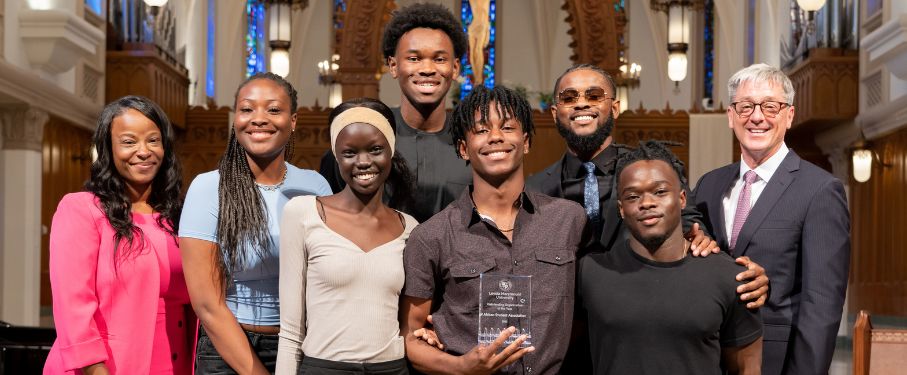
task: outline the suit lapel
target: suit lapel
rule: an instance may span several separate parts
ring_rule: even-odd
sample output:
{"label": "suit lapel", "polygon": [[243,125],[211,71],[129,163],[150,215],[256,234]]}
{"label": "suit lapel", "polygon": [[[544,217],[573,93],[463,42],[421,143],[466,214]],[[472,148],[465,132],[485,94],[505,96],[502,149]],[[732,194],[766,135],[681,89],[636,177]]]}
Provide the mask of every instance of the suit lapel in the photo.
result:
{"label": "suit lapel", "polygon": [[768,183],[751,210],[738,236],[736,247],[735,256],[743,256],[748,249],[748,245],[753,235],[767,216],[794,179],[793,173],[799,169],[800,158],[791,150],[785,158]]}

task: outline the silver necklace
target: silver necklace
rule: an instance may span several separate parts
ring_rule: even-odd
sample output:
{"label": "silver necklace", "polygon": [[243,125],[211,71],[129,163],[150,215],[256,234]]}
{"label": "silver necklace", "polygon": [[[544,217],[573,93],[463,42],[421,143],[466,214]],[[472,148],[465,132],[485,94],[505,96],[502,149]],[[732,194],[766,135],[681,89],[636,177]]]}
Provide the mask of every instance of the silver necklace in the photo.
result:
{"label": "silver necklace", "polygon": [[287,176],[288,168],[285,168],[281,181],[274,185],[266,185],[255,182],[255,183],[258,187],[264,191],[276,191],[280,189],[283,185],[285,181]]}

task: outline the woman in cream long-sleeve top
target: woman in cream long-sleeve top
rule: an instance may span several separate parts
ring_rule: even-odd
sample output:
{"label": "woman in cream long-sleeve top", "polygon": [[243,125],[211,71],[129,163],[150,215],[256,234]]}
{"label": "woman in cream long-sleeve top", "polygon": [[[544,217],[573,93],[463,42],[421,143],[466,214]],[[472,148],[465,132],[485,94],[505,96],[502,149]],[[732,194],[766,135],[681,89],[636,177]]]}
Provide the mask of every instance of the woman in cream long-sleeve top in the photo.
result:
{"label": "woman in cream long-sleeve top", "polygon": [[[403,339],[400,335],[397,317],[399,295],[404,282],[402,254],[406,239],[418,222],[410,216],[392,209],[381,201],[387,180],[396,200],[410,196],[410,181],[405,164],[394,152],[394,117],[389,108],[379,101],[363,98],[344,102],[332,110],[330,131],[332,148],[346,186],[340,193],[326,197],[296,197],[286,205],[281,225],[281,251],[280,274],[281,324],[277,368],[277,374],[311,373],[315,374],[358,373],[406,374]],[[390,202],[394,207],[401,207],[400,202]]]}
{"label": "woman in cream long-sleeve top", "polygon": [[191,309],[175,233],[181,208],[180,191],[181,175],[173,148],[173,130],[164,112],[146,97],[127,96],[108,104],[100,116],[93,143],[98,157],[91,165],[91,176],[84,192],[67,194],[61,201],[54,216],[50,234],[50,277],[57,336],[44,367],[44,374],[190,374],[196,322]]}

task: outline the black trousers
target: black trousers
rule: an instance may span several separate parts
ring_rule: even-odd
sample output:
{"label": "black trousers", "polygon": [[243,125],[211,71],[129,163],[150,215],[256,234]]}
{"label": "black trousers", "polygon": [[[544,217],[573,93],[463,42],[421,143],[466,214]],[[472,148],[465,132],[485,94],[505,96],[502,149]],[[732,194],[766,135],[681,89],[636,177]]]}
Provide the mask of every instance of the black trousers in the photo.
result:
{"label": "black trousers", "polygon": [[[216,350],[213,344],[201,325],[199,329],[196,355],[195,374],[200,375],[235,375],[237,374],[226,362]],[[245,333],[251,346],[270,374],[275,372],[276,360],[278,348],[278,335],[268,335],[246,331]]]}
{"label": "black trousers", "polygon": [[350,363],[326,360],[309,357],[304,357],[301,364],[298,368],[298,374],[317,375],[408,375],[406,360],[402,359],[385,362],[373,363]]}

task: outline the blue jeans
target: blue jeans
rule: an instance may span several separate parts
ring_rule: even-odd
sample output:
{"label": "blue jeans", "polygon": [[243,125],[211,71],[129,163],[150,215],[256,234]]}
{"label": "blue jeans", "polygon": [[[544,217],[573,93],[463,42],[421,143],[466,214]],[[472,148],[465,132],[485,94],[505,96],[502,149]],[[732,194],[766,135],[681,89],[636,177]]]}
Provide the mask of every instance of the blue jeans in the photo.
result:
{"label": "blue jeans", "polygon": [[[235,375],[237,374],[226,362],[216,350],[210,339],[202,327],[199,327],[198,340],[196,354],[195,374],[200,375]],[[258,357],[270,373],[275,373],[276,360],[278,348],[278,335],[268,335],[250,332],[245,332],[248,340],[253,350],[257,353]]]}

